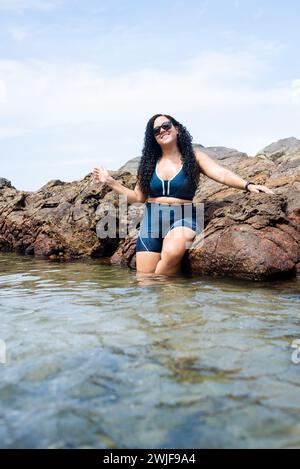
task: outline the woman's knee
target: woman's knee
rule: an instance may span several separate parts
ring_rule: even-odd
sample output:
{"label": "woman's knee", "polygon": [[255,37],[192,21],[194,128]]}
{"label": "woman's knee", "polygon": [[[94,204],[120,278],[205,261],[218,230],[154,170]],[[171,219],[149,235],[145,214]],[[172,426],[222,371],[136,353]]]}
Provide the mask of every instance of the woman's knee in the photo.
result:
{"label": "woman's knee", "polygon": [[163,248],[162,250],[161,257],[162,259],[170,264],[174,264],[178,263],[181,259],[185,251],[185,249],[181,247],[181,249],[178,245],[175,240],[169,240]]}
{"label": "woman's knee", "polygon": [[177,232],[175,237],[171,231],[171,235],[166,237],[163,244],[162,251],[161,255],[163,260],[175,263],[179,261],[183,256],[186,250],[191,243],[191,233],[187,233],[187,236],[184,235],[179,237]]}

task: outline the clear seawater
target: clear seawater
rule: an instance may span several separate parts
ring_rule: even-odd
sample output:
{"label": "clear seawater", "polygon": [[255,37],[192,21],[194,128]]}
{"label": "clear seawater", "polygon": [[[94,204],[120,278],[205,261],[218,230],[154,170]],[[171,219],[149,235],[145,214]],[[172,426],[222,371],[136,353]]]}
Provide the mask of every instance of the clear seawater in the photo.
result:
{"label": "clear seawater", "polygon": [[292,341],[300,338],[300,280],[253,283],[246,281],[189,276],[138,278],[134,270],[104,265],[97,260],[69,263],[53,263],[8,253],[0,255],[0,347],[6,346],[6,363],[0,364],[0,447],[5,448],[300,448],[300,365],[292,362]]}

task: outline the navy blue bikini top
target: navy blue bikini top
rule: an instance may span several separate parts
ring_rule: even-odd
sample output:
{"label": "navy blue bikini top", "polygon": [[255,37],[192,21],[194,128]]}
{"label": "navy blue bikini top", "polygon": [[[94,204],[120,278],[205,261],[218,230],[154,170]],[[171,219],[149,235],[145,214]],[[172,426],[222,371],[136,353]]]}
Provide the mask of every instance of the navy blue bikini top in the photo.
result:
{"label": "navy blue bikini top", "polygon": [[172,197],[189,200],[192,200],[196,191],[196,188],[193,188],[182,165],[181,168],[171,179],[165,180],[160,177],[157,172],[157,163],[151,179],[149,189],[149,197]]}

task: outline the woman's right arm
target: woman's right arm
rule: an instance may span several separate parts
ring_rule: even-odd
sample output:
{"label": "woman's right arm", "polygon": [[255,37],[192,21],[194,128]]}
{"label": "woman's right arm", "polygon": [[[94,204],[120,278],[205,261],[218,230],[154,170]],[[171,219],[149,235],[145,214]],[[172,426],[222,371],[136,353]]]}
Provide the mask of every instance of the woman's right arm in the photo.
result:
{"label": "woman's right arm", "polygon": [[108,171],[104,168],[100,166],[93,169],[93,175],[96,181],[107,184],[112,190],[118,194],[127,195],[127,200],[129,204],[136,203],[143,203],[147,200],[141,189],[138,182],[133,190],[127,188],[119,182],[109,175]]}

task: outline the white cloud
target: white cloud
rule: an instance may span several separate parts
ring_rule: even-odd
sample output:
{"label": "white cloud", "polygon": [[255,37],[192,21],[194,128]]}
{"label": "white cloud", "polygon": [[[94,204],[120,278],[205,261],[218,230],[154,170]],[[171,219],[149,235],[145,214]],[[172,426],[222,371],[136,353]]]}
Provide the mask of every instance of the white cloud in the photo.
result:
{"label": "white cloud", "polygon": [[16,127],[5,125],[0,125],[0,139],[11,138],[22,135],[27,133],[26,130],[23,130],[18,127]]}
{"label": "white cloud", "polygon": [[41,10],[39,11],[47,10],[45,11],[55,8],[62,3],[63,0],[0,0],[0,10],[8,11],[12,11],[18,13],[20,13],[26,10]]}
{"label": "white cloud", "polygon": [[13,26],[9,31],[10,36],[16,41],[21,42],[25,39],[27,39],[30,35],[28,29],[26,29],[22,27],[17,26]]}
{"label": "white cloud", "polygon": [[266,88],[259,86],[259,78],[268,70],[270,65],[265,59],[265,51],[260,55],[247,52],[237,53],[206,53],[186,63],[178,64],[177,71],[167,71],[148,69],[114,75],[108,75],[95,65],[88,63],[53,63],[37,61],[0,61],[0,98],[2,86],[2,105],[0,111],[0,118],[11,128],[16,129],[16,133],[31,132],[46,127],[90,123],[111,125],[126,121],[133,122],[150,114],[158,109],[172,109],[178,113],[198,112],[204,113],[249,112],[267,106],[284,106],[298,99],[299,93],[298,80],[293,83],[293,94],[291,98],[290,83],[276,83]]}
{"label": "white cloud", "polygon": [[292,102],[295,104],[300,104],[300,79],[294,79],[292,83]]}
{"label": "white cloud", "polygon": [[262,8],[258,8],[254,13],[253,16],[255,20],[260,20],[264,18],[265,17],[265,13],[263,9]]}
{"label": "white cloud", "polygon": [[6,89],[6,85],[4,81],[0,79],[0,104],[4,104],[6,101],[6,94],[7,96]]}
{"label": "white cloud", "polygon": [[[204,53],[188,61],[176,64],[176,68],[166,70],[146,69],[109,74],[93,63],[0,60],[0,134],[2,154],[7,156],[2,166],[2,175],[13,180],[17,187],[31,189],[36,188],[51,178],[70,180],[82,178],[97,162],[111,169],[119,168],[126,160],[140,154],[146,122],[150,116],[158,112],[164,112],[173,115],[186,125],[194,137],[194,141],[207,146],[224,145],[254,154],[263,147],[278,139],[293,135],[299,138],[300,102],[300,80],[277,82],[272,67],[274,56],[283,49],[269,43],[251,50],[243,50],[226,53]],[[28,164],[35,168],[34,174],[24,177],[24,171]],[[266,84],[266,77],[274,77],[273,81]],[[13,165],[21,166],[18,170]]]}
{"label": "white cloud", "polygon": [[58,161],[50,161],[46,166],[44,162],[40,162],[39,164],[40,166],[45,168],[45,166],[48,168],[64,168],[62,167],[68,168],[76,166],[83,166],[83,162],[86,165],[92,166],[92,165],[96,166],[97,165],[99,160],[99,156],[95,156],[95,157],[74,158],[65,159],[61,159]]}

